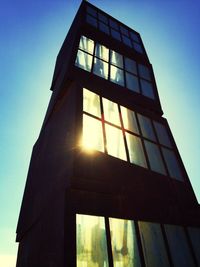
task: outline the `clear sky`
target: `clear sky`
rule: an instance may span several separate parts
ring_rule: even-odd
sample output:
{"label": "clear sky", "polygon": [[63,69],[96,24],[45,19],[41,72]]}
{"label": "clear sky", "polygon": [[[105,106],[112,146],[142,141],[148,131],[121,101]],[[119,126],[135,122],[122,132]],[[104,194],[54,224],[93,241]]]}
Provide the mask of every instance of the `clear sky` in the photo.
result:
{"label": "clear sky", "polygon": [[[38,136],[50,97],[50,86],[56,57],[79,5],[82,0],[20,0],[16,1],[2,0],[0,12],[1,21],[0,30],[1,37],[0,46],[0,160],[0,267],[14,267],[17,248],[15,241],[15,232],[31,154],[33,145]],[[151,62],[153,66],[164,114],[168,121],[197,197],[200,203],[200,50],[200,0],[194,0],[103,0],[91,0],[92,3],[126,24],[140,33]]]}

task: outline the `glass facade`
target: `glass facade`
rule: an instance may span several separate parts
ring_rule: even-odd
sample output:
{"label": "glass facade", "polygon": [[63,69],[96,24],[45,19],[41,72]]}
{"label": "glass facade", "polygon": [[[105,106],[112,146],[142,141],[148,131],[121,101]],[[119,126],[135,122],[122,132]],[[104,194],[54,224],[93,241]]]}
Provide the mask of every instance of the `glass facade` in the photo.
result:
{"label": "glass facade", "polygon": [[100,96],[84,88],[83,93],[83,146],[87,148],[104,152],[112,156],[129,162],[138,166],[152,170],[163,175],[168,175],[173,178],[183,182],[183,177],[180,168],[177,157],[171,143],[167,128],[164,124],[120,105],[110,100]]}
{"label": "glass facade", "polygon": [[[170,225],[151,222],[127,220],[123,219],[111,218],[96,216],[77,214],[76,217],[76,261],[78,267],[105,267],[110,266],[109,263],[112,262],[114,267],[169,267],[171,266],[171,260],[174,267],[191,267],[196,266],[184,231],[187,230],[191,239],[193,248],[197,259],[199,260],[200,229],[189,227],[185,230],[182,226]],[[162,228],[164,229],[167,238],[165,238]],[[144,264],[142,264],[142,257],[144,260]]]}
{"label": "glass facade", "polygon": [[140,38],[138,34],[132,30],[129,29],[120,23],[109,17],[98,10],[98,11],[93,8],[88,6],[87,8],[86,21],[87,23],[96,28],[97,28],[102,32],[110,36],[116,40],[121,42],[132,49],[136,52],[142,54],[144,54],[144,49]]}
{"label": "glass facade", "polygon": [[96,75],[102,78],[110,81],[120,86],[125,87],[130,90],[136,93],[141,94],[155,101],[154,87],[150,68],[144,65],[138,64],[132,59],[125,57],[113,50],[109,49],[103,45],[96,43],[92,40],[84,36],[81,36],[79,44],[79,48],[77,54],[75,65],[76,66],[86,71],[91,72]]}

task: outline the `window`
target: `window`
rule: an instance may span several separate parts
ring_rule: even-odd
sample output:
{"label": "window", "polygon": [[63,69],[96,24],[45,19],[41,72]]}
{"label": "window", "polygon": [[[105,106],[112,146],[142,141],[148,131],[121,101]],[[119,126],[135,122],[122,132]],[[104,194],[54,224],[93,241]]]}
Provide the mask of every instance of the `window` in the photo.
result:
{"label": "window", "polygon": [[139,35],[135,32],[129,29],[125,26],[112,19],[107,15],[102,13],[101,11],[97,11],[97,10],[89,6],[87,7],[86,22],[96,28],[99,28],[100,31],[106,34],[110,35],[116,40],[122,42],[127,46],[132,49],[134,49],[136,53],[144,54],[144,49],[143,49]]}
{"label": "window", "polygon": [[141,239],[142,243],[142,247],[144,252],[144,256],[146,267],[169,267],[170,265],[166,251],[166,250],[162,233],[160,225],[156,223],[142,222],[138,222]]}
{"label": "window", "polygon": [[107,242],[106,237],[105,222],[103,217],[77,214],[76,217],[76,240],[77,262],[77,267],[90,266],[94,267],[97,266],[102,266],[109,267],[108,263]]}
{"label": "window", "polygon": [[186,238],[183,227],[174,225],[165,225],[165,228],[167,239],[169,246],[170,252],[172,259],[174,267],[186,267],[190,266],[191,267],[195,266]]}
{"label": "window", "polygon": [[[174,267],[192,267],[196,266],[186,237],[182,226],[168,225],[164,225],[154,222],[148,222],[106,217],[92,215],[76,214],[76,266],[81,267],[111,267],[110,262],[112,262],[114,267],[170,267],[171,265],[169,258],[170,257]],[[199,229],[188,227],[189,234],[192,233],[192,246],[196,246],[197,258],[199,260]],[[165,232],[165,238],[163,234],[162,227]],[[144,260],[144,265],[141,260],[141,256]],[[166,247],[169,247],[168,253]]]}
{"label": "window", "polygon": [[[83,131],[82,144],[85,149],[92,151],[96,150],[99,151],[141,167],[146,168],[166,176],[167,175],[179,181],[184,181],[178,161],[177,157],[171,144],[167,131],[166,126],[160,122],[151,119],[141,114],[137,113],[110,100],[100,96],[84,88],[83,93]],[[159,138],[159,136],[163,131],[167,135],[163,138]]]}
{"label": "window", "polygon": [[[109,49],[105,46],[101,44],[97,43],[90,39],[84,36],[81,36],[79,46],[75,63],[75,66],[92,73],[104,79],[108,79],[112,82],[120,86],[125,87],[130,90],[136,93],[141,94],[153,100],[155,99],[154,94],[154,88],[153,84],[151,80],[151,71],[148,67],[141,64],[137,64],[135,61],[120,54],[113,50]],[[103,23],[103,27],[106,29],[107,25]],[[139,69],[139,71],[136,70]]]}
{"label": "window", "polygon": [[193,250],[195,254],[196,258],[197,261],[199,266],[200,266],[200,228],[188,227],[188,233],[192,244]]}
{"label": "window", "polygon": [[110,230],[112,234],[111,237],[112,254],[114,267],[122,266],[126,267],[141,267],[140,257],[139,254],[137,240],[135,230],[135,226],[133,221],[120,219],[109,218]]}

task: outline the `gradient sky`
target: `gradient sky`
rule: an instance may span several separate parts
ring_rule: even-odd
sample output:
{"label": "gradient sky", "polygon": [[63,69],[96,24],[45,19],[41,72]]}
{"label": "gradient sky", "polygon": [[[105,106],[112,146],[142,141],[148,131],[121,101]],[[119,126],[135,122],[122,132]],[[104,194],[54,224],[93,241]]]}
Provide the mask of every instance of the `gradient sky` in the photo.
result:
{"label": "gradient sky", "polygon": [[[82,0],[20,0],[16,1],[2,0],[0,14],[1,19],[0,32],[1,36],[0,47],[0,121],[1,125],[0,138],[0,267],[14,267],[15,263],[17,247],[15,243],[15,232],[26,179],[32,148],[38,136],[51,94],[50,88],[56,57],[81,1]],[[134,29],[140,33],[152,64],[165,117],[167,118],[198,200],[200,203],[200,50],[200,0],[167,0],[163,1],[157,0],[91,0],[90,2]]]}

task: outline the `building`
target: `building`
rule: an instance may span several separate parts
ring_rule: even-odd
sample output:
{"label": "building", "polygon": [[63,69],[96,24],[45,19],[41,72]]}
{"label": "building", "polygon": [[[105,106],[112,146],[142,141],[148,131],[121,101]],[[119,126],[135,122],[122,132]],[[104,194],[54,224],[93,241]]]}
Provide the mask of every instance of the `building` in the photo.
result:
{"label": "building", "polygon": [[39,137],[34,147],[17,229],[17,240],[19,244],[17,267],[61,267],[68,266],[72,267],[139,266],[153,267],[168,266],[185,266],[189,267],[200,266],[200,209],[167,122],[163,115],[152,67],[139,34],[107,14],[83,0],[58,56],[51,88],[52,95]]}

